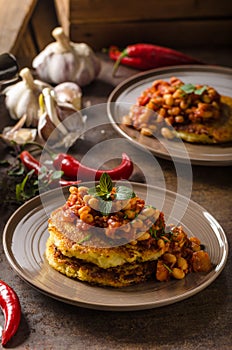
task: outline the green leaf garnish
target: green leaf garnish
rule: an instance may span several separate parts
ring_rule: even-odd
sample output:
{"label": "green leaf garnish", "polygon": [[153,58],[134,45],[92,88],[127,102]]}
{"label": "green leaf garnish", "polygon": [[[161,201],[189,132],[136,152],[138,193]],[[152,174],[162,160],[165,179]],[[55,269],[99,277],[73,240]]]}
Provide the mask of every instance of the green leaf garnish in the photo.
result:
{"label": "green leaf garnish", "polygon": [[181,90],[188,94],[189,94],[195,91],[195,87],[194,85],[189,83],[190,84],[185,84],[180,87]]}
{"label": "green leaf garnish", "polygon": [[198,95],[201,95],[207,88],[207,86],[204,86],[200,88],[195,90],[194,93]]}
{"label": "green leaf garnish", "polygon": [[180,89],[186,93],[186,94],[190,94],[193,93],[199,95],[201,95],[207,88],[208,87],[204,85],[203,87],[197,89],[194,84],[188,83],[190,84],[185,84],[180,87]]}
{"label": "green leaf garnish", "polygon": [[100,178],[99,183],[100,184],[92,188],[89,188],[88,193],[96,197],[100,197],[103,199],[110,199],[110,193],[112,190],[113,186],[112,181],[110,177],[107,173],[103,173]]}
{"label": "green leaf garnish", "polygon": [[110,201],[100,200],[100,212],[101,212],[103,216],[105,216],[109,215],[110,211],[111,213],[112,205],[112,201]]}
{"label": "green leaf garnish", "polygon": [[121,200],[125,200],[135,197],[135,193],[128,187],[124,186],[117,186],[116,189],[116,193],[115,195],[116,199]]}
{"label": "green leaf garnish", "polygon": [[105,192],[109,192],[112,191],[113,186],[112,181],[110,177],[107,173],[103,173],[100,178],[99,185],[101,189],[101,191]]}
{"label": "green leaf garnish", "polygon": [[170,266],[167,266],[164,262],[163,265],[169,272],[170,273],[172,273],[172,270],[168,267]]}
{"label": "green leaf garnish", "polygon": [[100,211],[103,215],[107,215],[111,212],[112,206],[112,201],[113,199],[122,200],[127,200],[131,198],[135,197],[135,193],[129,188],[125,186],[116,186],[116,190],[112,197],[111,193],[113,188],[113,184],[111,179],[109,175],[107,173],[103,173],[100,178],[99,183],[100,184],[94,187],[90,188],[89,187],[88,193],[91,195],[100,199]]}

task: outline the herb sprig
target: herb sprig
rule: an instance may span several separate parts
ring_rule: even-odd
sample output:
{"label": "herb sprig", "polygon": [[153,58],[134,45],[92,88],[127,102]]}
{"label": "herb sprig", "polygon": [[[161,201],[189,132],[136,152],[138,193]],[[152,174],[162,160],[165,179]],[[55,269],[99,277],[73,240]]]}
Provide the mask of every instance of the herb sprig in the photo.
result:
{"label": "herb sprig", "polygon": [[109,215],[112,209],[113,200],[121,200],[121,201],[130,199],[131,198],[135,197],[135,193],[128,187],[123,185],[119,186],[115,186],[115,190],[116,191],[112,192],[113,188],[113,184],[111,178],[108,173],[103,173],[100,178],[99,183],[96,187],[89,188],[88,193],[93,196],[99,199],[100,205],[100,212],[104,215]]}
{"label": "herb sprig", "polygon": [[189,84],[185,84],[180,87],[180,88],[184,93],[189,94],[193,93],[197,95],[202,95],[202,94],[206,89],[207,91],[207,86],[205,86],[205,85],[200,88],[196,88],[196,86],[190,83]]}

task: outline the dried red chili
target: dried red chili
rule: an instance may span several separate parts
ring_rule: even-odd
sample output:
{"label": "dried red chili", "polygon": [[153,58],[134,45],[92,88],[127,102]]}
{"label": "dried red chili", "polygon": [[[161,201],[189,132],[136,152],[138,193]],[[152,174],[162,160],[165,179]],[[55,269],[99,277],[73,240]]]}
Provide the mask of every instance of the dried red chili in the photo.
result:
{"label": "dried red chili", "polygon": [[120,51],[117,46],[111,46],[109,50],[109,57],[115,61],[114,70],[113,72],[115,73],[121,63],[138,69],[144,70],[156,68],[165,66],[185,64],[204,64],[199,60],[194,58],[179,51],[169,48],[150,44],[139,43],[137,44],[127,46],[124,50]]}
{"label": "dried red chili", "polygon": [[99,180],[102,174],[106,173],[110,176],[112,180],[128,179],[131,175],[133,171],[133,163],[126,153],[122,153],[122,160],[120,164],[116,167],[112,169],[108,170],[99,170],[95,169],[85,166],[79,162],[76,158],[70,155],[63,153],[59,153],[56,157],[53,162],[54,167],[64,172],[64,175],[72,179],[76,179],[79,175],[82,180]]}
{"label": "dried red chili", "polygon": [[0,306],[3,312],[5,319],[4,330],[3,328],[2,335],[2,344],[3,346],[7,344],[7,343],[13,336],[16,332],[19,326],[21,318],[21,308],[18,296],[17,295],[13,289],[6,283],[4,281],[0,280]]}
{"label": "dried red chili", "polygon": [[[38,176],[42,171],[42,166],[39,161],[32,156],[28,151],[22,151],[19,157],[21,161],[25,167],[29,170],[34,170],[36,176],[37,175]],[[61,186],[67,186],[76,185],[80,183],[82,181],[71,181],[60,178],[61,179],[56,179],[54,180],[49,172],[47,172],[47,179],[46,179],[48,183],[50,188],[54,188],[55,187],[59,184]]]}

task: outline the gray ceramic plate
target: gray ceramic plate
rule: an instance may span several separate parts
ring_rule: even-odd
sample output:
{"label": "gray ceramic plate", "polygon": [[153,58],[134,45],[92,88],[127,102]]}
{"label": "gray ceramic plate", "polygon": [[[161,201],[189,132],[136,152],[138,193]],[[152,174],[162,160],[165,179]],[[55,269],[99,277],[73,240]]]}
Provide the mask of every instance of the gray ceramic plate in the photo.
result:
{"label": "gray ceramic plate", "polygon": [[137,74],[126,80],[116,87],[110,95],[107,102],[108,116],[110,121],[116,130],[122,135],[134,143],[145,147],[155,155],[167,159],[176,159],[183,162],[187,159],[191,159],[192,164],[207,165],[232,165],[232,143],[221,145],[204,145],[170,141],[165,142],[151,137],[141,135],[140,132],[121,124],[121,120],[122,116],[127,114],[131,105],[135,103],[139,95],[157,79],[168,80],[173,76],[178,77],[186,83],[198,84],[206,84],[215,88],[220,94],[232,97],[232,69],[217,66],[195,65],[191,66],[175,66],[152,70]]}
{"label": "gray ceramic plate", "polygon": [[59,273],[49,266],[44,256],[46,241],[48,237],[47,224],[48,217],[52,210],[62,205],[68,193],[67,189],[64,190],[64,196],[60,189],[50,191],[29,201],[18,209],[9,220],[4,230],[3,239],[3,245],[6,256],[10,264],[21,278],[44,294],[64,302],[78,306],[96,309],[124,311],[154,308],[177,302],[187,298],[201,291],[212,283],[222,271],[225,265],[228,253],[228,243],[222,228],[216,220],[205,210],[197,204],[180,195],[158,188],[132,182],[133,189],[137,194],[145,199],[148,204],[152,204],[164,211],[167,222],[177,224],[179,220],[189,236],[197,235],[205,246],[215,267],[208,274],[195,273],[189,274],[184,280],[165,282],[152,281],[136,286],[118,289],[97,287],[71,279]]}

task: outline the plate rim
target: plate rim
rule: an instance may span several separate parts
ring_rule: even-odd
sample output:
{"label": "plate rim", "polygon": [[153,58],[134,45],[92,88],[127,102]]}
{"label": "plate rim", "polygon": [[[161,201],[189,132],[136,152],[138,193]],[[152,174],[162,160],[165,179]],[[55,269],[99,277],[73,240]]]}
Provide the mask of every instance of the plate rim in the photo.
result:
{"label": "plate rim", "polygon": [[[7,242],[7,235],[11,225],[14,225],[14,231],[15,229],[22,219],[22,216],[18,222],[14,222],[15,217],[32,205],[33,206],[27,213],[35,209],[38,205],[42,205],[41,195],[38,195],[21,205],[12,215],[11,215],[6,224],[3,231],[3,250],[8,262],[13,269],[22,280],[33,288],[45,295],[68,304],[90,309],[113,311],[131,311],[151,309],[166,306],[189,298],[208,287],[222,272],[226,264],[229,251],[229,247],[227,237],[222,227],[214,217],[198,203],[190,199],[188,203],[191,203],[200,210],[208,213],[216,222],[220,230],[220,237],[223,242],[223,256],[216,266],[220,266],[210,278],[204,281],[196,287],[178,296],[175,295],[158,303],[156,302],[149,302],[133,303],[124,305],[120,305],[117,303],[113,303],[105,304],[97,302],[90,302],[79,300],[71,300],[70,297],[65,297],[55,294],[51,291],[49,291],[47,286],[43,288],[39,286],[24,274],[21,271],[16,265],[17,260],[14,255],[14,261],[11,256],[10,251],[12,252],[11,247],[9,249]],[[131,182],[132,184],[141,188],[144,187],[149,188],[151,187],[159,191],[162,191],[176,197],[187,199],[186,197],[170,190],[161,188],[157,186],[144,184],[144,183]],[[53,197],[53,193],[55,193],[61,188],[48,191],[42,194],[44,196]],[[90,285],[80,281],[75,281],[73,282],[83,283],[89,287]],[[61,190],[66,191],[69,187],[65,187]],[[60,275],[59,271],[51,270],[52,271]],[[14,234],[12,231],[11,238],[11,243]],[[64,278],[69,278],[65,276],[61,276]],[[88,181],[83,184],[87,185]],[[94,288],[97,286],[91,286]],[[105,287],[98,287],[101,288]]]}
{"label": "plate rim", "polygon": [[[187,71],[198,71],[202,72],[206,71],[212,73],[223,74],[227,74],[232,76],[232,68],[214,65],[199,65],[180,65],[170,66],[152,69],[137,73],[127,78],[117,85],[113,90],[108,97],[107,102],[107,115],[110,122],[114,129],[122,136],[127,139],[135,145],[140,147],[144,147],[153,153],[154,155],[163,159],[169,160],[173,159],[169,155],[155,150],[151,147],[144,145],[126,133],[118,124],[119,124],[115,119],[111,111],[110,105],[117,102],[118,95],[120,97],[121,90],[125,90],[132,85],[146,79],[154,77],[161,74],[167,74],[170,70],[170,74],[174,71],[186,72]],[[200,159],[191,155],[190,155],[189,159],[193,165],[210,166],[228,166],[232,165],[232,152],[230,158],[230,154],[227,155],[226,159],[222,160],[219,158],[225,155],[218,154],[217,159],[206,158]],[[181,156],[174,157],[174,160],[181,162],[186,162],[186,158]],[[186,143],[191,147],[197,146],[197,145]],[[203,147],[205,145],[199,145]],[[218,145],[212,145],[213,147]]]}

